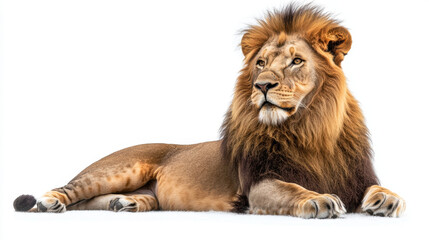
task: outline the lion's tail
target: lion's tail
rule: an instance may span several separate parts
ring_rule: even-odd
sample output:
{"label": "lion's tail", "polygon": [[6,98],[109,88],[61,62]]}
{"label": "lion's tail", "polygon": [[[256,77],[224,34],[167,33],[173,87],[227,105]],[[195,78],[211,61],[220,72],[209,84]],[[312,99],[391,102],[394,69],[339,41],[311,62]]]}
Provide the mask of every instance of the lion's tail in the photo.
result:
{"label": "lion's tail", "polygon": [[36,200],[34,196],[30,195],[21,195],[14,200],[13,204],[15,211],[22,212],[26,212],[31,210],[36,203]]}

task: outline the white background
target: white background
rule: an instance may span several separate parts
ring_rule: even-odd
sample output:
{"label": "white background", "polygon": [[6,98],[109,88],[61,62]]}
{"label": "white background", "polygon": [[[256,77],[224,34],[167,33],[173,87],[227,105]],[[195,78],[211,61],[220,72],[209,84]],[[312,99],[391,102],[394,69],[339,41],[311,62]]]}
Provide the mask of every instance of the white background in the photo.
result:
{"label": "white background", "polygon": [[188,144],[218,139],[220,125],[232,98],[234,83],[242,64],[239,31],[269,10],[285,5],[288,1],[138,1],[78,0],[70,1],[50,0],[11,0],[0,2],[1,20],[0,150],[0,239],[19,239],[24,237],[36,239],[141,238],[218,238],[226,236],[260,238],[268,236],[281,238],[294,237],[344,238],[407,237],[419,234],[428,237],[423,227],[427,211],[428,155],[428,86],[428,1],[314,1],[343,21],[353,36],[353,46],[342,65],[352,92],[360,102],[372,135],[376,171],[383,185],[402,195],[407,200],[407,210],[404,217],[399,219],[387,219],[357,215],[347,215],[344,219],[328,220],[304,220],[288,217],[260,216],[240,216],[224,213],[177,213],[159,212],[132,214],[121,214],[105,212],[68,212],[60,215],[15,213],[12,207],[13,199],[23,193],[39,196],[48,190],[65,184],[83,168],[102,157],[122,148],[142,143],[159,142]]}

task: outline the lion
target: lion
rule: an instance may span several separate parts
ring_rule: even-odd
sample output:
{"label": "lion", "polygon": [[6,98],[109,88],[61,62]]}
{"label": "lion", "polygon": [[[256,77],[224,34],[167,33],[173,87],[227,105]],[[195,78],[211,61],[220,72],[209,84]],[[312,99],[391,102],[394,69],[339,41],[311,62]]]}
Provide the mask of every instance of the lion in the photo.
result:
{"label": "lion", "polygon": [[37,200],[32,195],[22,195],[14,201],[15,211],[48,212],[60,213],[69,210],[110,210],[120,212],[141,212],[154,210],[221,211],[255,214],[286,215],[304,218],[337,218],[348,212],[358,212],[377,216],[398,217],[402,215],[406,206],[402,198],[388,189],[380,186],[372,165],[372,153],[366,125],[358,103],[348,89],[341,63],[351,48],[352,40],[350,33],[335,19],[318,7],[310,5],[299,6],[291,4],[282,9],[269,12],[264,19],[244,30],[241,42],[244,64],[236,84],[233,100],[228,110],[221,128],[221,140],[190,145],[158,144],[147,144],[135,146],[118,151],[90,165],[64,186],[49,191]]}

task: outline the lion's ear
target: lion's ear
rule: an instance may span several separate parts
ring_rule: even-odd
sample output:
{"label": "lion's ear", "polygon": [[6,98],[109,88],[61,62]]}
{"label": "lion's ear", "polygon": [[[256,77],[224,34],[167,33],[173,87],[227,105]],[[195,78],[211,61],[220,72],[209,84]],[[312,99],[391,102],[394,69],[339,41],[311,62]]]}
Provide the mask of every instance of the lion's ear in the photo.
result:
{"label": "lion's ear", "polygon": [[245,33],[242,38],[241,43],[241,47],[243,55],[247,58],[247,55],[252,52],[258,51],[260,47],[260,40],[256,39],[253,36],[252,38],[250,33]]}
{"label": "lion's ear", "polygon": [[333,55],[333,59],[336,65],[340,66],[343,59],[350,49],[352,44],[352,39],[351,35],[347,29],[343,27],[335,27],[322,34],[321,35],[319,41],[322,45],[323,50]]}

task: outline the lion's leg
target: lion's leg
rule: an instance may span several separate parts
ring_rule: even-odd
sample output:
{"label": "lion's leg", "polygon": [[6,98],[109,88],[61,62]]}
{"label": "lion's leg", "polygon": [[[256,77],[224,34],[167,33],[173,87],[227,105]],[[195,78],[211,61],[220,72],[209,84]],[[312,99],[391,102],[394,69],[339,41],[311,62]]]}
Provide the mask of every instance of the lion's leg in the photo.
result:
{"label": "lion's leg", "polygon": [[134,163],[112,164],[105,164],[102,166],[95,165],[85,170],[66,185],[60,188],[57,188],[44,194],[37,202],[37,210],[40,212],[64,212],[67,206],[83,200],[91,199],[97,196],[113,193],[120,193],[133,191],[145,185],[152,177],[153,167],[140,161],[134,161]]}
{"label": "lion's leg", "polygon": [[306,218],[335,218],[346,212],[344,205],[338,196],[329,194],[320,194],[306,189],[298,185],[277,180],[268,179],[260,182],[252,187],[248,196],[249,202],[249,213],[259,214],[288,215]]}
{"label": "lion's leg", "polygon": [[108,210],[120,212],[124,211],[131,212],[141,212],[146,211],[157,210],[159,206],[157,199],[154,193],[150,187],[145,187],[129,193],[123,194],[108,194],[95,197],[89,200],[85,200],[77,203],[70,206],[67,206],[67,210]]}
{"label": "lion's leg", "polygon": [[361,206],[358,210],[358,212],[364,212],[377,216],[397,217],[401,216],[405,210],[406,206],[405,201],[401,197],[389,190],[380,186],[374,185],[366,189],[364,196]]}

